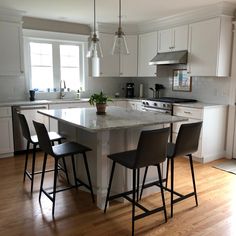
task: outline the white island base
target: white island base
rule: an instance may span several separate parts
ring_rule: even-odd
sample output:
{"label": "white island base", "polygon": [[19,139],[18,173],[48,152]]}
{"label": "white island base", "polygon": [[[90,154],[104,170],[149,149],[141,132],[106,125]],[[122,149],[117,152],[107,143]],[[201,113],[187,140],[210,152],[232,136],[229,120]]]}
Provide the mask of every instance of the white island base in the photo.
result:
{"label": "white island base", "polygon": [[[103,130],[95,132],[89,132],[83,129],[78,128],[65,123],[59,122],[59,132],[69,140],[78,142],[91,148],[93,151],[87,153],[88,163],[92,182],[93,190],[96,195],[97,201],[97,205],[100,209],[104,209],[108,183],[110,176],[111,165],[112,163],[107,155],[128,150],[136,149],[141,130],[147,129],[162,128],[164,125],[159,125],[142,128],[115,129],[113,130]],[[114,175],[111,193],[114,194],[120,193],[124,191],[131,190],[132,184],[132,171],[117,164]],[[83,161],[83,158],[76,158],[77,174],[78,178],[88,183]],[[148,173],[146,180],[146,183],[156,180],[158,180],[157,169],[156,167],[150,167]],[[143,196],[159,191],[158,187],[152,187],[145,190]],[[162,166],[162,171],[164,177],[166,173],[166,161]],[[140,187],[142,182],[144,169],[140,170]],[[71,181],[73,178],[70,172],[71,168],[68,167],[69,171]]]}

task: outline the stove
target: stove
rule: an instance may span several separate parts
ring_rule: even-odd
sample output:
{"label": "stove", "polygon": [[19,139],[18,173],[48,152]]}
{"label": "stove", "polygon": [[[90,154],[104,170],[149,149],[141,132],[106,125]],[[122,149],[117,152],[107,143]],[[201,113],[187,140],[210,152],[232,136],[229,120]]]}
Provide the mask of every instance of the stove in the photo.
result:
{"label": "stove", "polygon": [[197,100],[193,99],[189,99],[170,97],[164,97],[160,98],[153,98],[147,99],[142,101],[143,111],[148,111],[159,112],[173,115],[173,103],[190,103],[197,102]]}

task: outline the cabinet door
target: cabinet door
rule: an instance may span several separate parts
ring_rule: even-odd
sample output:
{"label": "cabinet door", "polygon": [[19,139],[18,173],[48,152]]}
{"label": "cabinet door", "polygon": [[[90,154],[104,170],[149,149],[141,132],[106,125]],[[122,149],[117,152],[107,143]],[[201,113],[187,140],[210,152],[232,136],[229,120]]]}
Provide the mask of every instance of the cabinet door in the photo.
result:
{"label": "cabinet door", "polygon": [[128,48],[130,53],[129,55],[121,55],[120,60],[120,76],[125,77],[133,76],[137,76],[137,44],[138,38],[137,40],[137,35],[128,35],[126,36]]}
{"label": "cabinet door", "polygon": [[172,36],[173,36],[172,43],[173,50],[176,51],[187,50],[188,48],[188,25],[184,25],[182,26],[176,27],[173,29]]}
{"label": "cabinet door", "polygon": [[170,29],[165,29],[167,30],[162,30],[158,32],[158,52],[167,52],[172,50],[173,45],[172,34],[172,30]]}
{"label": "cabinet door", "polygon": [[217,76],[217,66],[218,56],[219,44],[220,18],[215,18],[209,20],[195,23],[190,25],[189,30],[190,30],[189,35],[189,63],[188,67],[190,75],[195,76]]}
{"label": "cabinet door", "polygon": [[13,153],[13,139],[12,122],[12,118],[10,117],[8,118],[0,118],[0,131],[2,135],[0,135],[0,154],[11,153]]}
{"label": "cabinet door", "polygon": [[139,44],[138,63],[138,76],[142,77],[143,76],[152,76],[152,77],[156,76],[156,66],[150,66],[149,63],[152,58],[156,55],[157,51],[157,32],[150,32],[152,33],[148,33],[139,35]]}
{"label": "cabinet door", "polygon": [[1,54],[0,61],[0,76],[18,76],[23,72],[22,59],[21,61],[22,57],[21,45],[22,41],[21,36],[21,28],[20,24],[8,22],[0,22],[0,56]]}
{"label": "cabinet door", "polygon": [[103,58],[100,59],[100,75],[101,77],[112,76],[119,76],[119,66],[120,68],[119,61],[119,55],[112,55],[112,50],[114,39],[114,35],[101,33],[99,36],[100,39],[103,52]]}

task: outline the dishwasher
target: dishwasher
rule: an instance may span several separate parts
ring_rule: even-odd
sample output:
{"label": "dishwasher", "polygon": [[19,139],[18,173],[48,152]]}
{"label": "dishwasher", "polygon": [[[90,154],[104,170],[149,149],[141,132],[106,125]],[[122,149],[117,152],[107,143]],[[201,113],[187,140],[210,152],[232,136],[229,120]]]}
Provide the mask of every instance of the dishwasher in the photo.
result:
{"label": "dishwasher", "polygon": [[[21,114],[25,115],[29,128],[31,136],[36,134],[32,121],[34,120],[44,124],[48,130],[49,126],[49,118],[45,116],[38,113],[37,111],[40,110],[44,109],[48,109],[48,104],[42,104],[40,105],[34,105],[14,106],[12,108],[13,130],[14,144],[14,153],[17,154],[21,153],[26,150],[26,145],[27,143],[23,136],[20,125],[19,119],[17,113],[21,113]],[[29,147],[32,149],[32,146]]]}

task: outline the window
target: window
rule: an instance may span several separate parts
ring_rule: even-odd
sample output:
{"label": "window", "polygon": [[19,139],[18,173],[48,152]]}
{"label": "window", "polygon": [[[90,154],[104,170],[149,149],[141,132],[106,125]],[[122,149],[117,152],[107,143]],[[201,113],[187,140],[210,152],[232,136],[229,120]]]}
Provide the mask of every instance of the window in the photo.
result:
{"label": "window", "polygon": [[[85,56],[85,52],[87,49],[87,37],[76,35],[64,34],[60,33],[44,32],[42,31],[38,32],[27,30],[24,38],[25,46],[25,56],[26,76],[28,79],[28,89],[35,89],[39,91],[59,91],[61,85],[66,85],[66,91],[75,91],[84,87],[85,82],[84,79],[87,74],[86,70],[87,66],[87,62]],[[57,36],[60,40],[56,39]]]}

